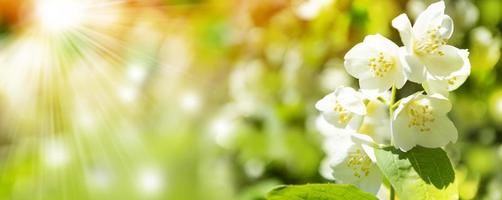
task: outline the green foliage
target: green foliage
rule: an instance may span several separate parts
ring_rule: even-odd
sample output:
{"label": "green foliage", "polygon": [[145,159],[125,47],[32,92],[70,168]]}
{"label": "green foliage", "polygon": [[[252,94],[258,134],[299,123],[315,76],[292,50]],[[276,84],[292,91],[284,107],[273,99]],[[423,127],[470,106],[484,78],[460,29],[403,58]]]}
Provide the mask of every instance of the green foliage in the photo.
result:
{"label": "green foliage", "polygon": [[400,199],[405,200],[410,199],[415,200],[438,199],[458,199],[457,185],[454,182],[455,174],[449,159],[444,150],[440,148],[432,149],[418,146],[407,152],[403,152],[393,147],[388,147],[381,149],[376,149],[375,152],[377,160],[377,164],[385,176],[395,189]]}
{"label": "green foliage", "polygon": [[270,192],[267,196],[267,200],[372,200],[377,198],[370,194],[366,193],[351,185],[339,184],[306,184],[308,185],[288,186],[282,186],[277,188]]}

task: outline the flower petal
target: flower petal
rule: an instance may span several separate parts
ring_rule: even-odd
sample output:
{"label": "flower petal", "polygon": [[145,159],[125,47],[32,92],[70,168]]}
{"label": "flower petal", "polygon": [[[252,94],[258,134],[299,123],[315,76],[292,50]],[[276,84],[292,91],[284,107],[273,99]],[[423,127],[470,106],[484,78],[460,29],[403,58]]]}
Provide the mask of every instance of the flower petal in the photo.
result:
{"label": "flower petal", "polygon": [[463,49],[458,51],[460,52],[459,53],[462,58],[463,62],[463,66],[457,71],[453,73],[452,73],[451,77],[448,77],[448,91],[452,91],[456,89],[462,85],[466,80],[470,74],[471,69],[471,65],[468,56],[469,56],[469,52],[467,50]]}
{"label": "flower petal", "polygon": [[411,81],[417,83],[422,83],[426,78],[426,68],[424,64],[415,56],[411,54],[409,54],[405,48],[401,47],[399,51],[399,57],[406,75],[406,78]]}
{"label": "flower petal", "polygon": [[403,87],[407,80],[405,71],[404,70],[401,63],[399,62],[400,63],[396,64],[395,68],[392,72],[391,77],[392,75],[393,84],[398,88],[396,89],[400,89]]}
{"label": "flower petal", "polygon": [[427,81],[423,82],[422,85],[427,94],[440,94],[444,96],[448,96],[448,81],[439,79],[428,78]]}
{"label": "flower petal", "polygon": [[439,2],[434,3],[429,6],[421,13],[419,15],[416,20],[414,25],[413,26],[413,31],[415,36],[423,35],[424,34],[431,28],[431,24],[434,20],[435,19],[441,18],[444,14],[445,5],[443,1],[439,1]]}
{"label": "flower petal", "polygon": [[443,15],[441,18],[440,27],[439,32],[442,38],[447,39],[448,39],[452,36],[454,29],[454,24],[452,18],[447,15]]}
{"label": "flower petal", "polygon": [[393,83],[393,80],[389,78],[384,78],[386,79],[371,77],[369,78],[363,79],[359,79],[359,85],[361,89],[368,90],[373,90],[377,92],[383,92],[387,90],[392,87]]}
{"label": "flower petal", "polygon": [[338,135],[341,131],[342,130],[338,128],[326,121],[326,119],[321,115],[316,118],[316,127],[322,135],[326,137],[330,137]]}
{"label": "flower petal", "polygon": [[323,118],[328,122],[338,128],[346,128],[344,127],[348,124],[346,123],[342,123],[340,120],[340,114],[337,112],[325,112],[323,113],[322,114]]}
{"label": "flower petal", "polygon": [[391,121],[391,134],[394,141],[394,145],[398,148],[405,152],[411,149],[416,145],[414,135],[418,133],[415,129],[411,129],[408,125],[409,119],[405,112],[398,112],[400,113],[395,113],[395,119]]}
{"label": "flower petal", "polygon": [[379,34],[374,34],[376,35],[369,35],[365,37],[363,43],[369,47],[376,52],[384,52],[389,53],[391,54],[396,53],[399,47],[393,42],[385,37]]}
{"label": "flower petal", "polygon": [[345,128],[345,129],[353,131],[357,131],[361,126],[364,118],[364,116],[360,115],[353,115],[352,118],[347,124]]}
{"label": "flower petal", "polygon": [[392,26],[396,29],[397,29],[400,35],[401,39],[401,40],[405,46],[410,47],[411,47],[411,41],[413,36],[412,33],[412,28],[411,23],[407,15],[405,14],[401,14],[392,20]]}
{"label": "flower petal", "polygon": [[359,79],[359,78],[364,77],[370,77],[372,73],[368,70],[369,64],[369,58],[375,56],[377,52],[373,52],[369,47],[362,43],[356,44],[353,48],[348,51],[344,58],[345,59],[344,64],[346,71],[352,76]]}
{"label": "flower petal", "polygon": [[330,112],[332,111],[334,106],[336,102],[336,97],[335,92],[334,92],[327,95],[320,100],[316,102],[315,106],[317,110],[324,112]]}
{"label": "flower petal", "polygon": [[358,185],[360,189],[367,192],[372,194],[376,194],[378,191],[383,180],[383,176],[380,170],[377,165],[373,163],[369,170],[368,176],[366,176],[360,180],[359,184]]}
{"label": "flower petal", "polygon": [[336,92],[338,101],[342,106],[344,108],[350,111],[359,115],[364,115],[366,114],[366,110],[363,100],[362,102],[361,94],[356,91],[352,88],[348,87],[344,87],[342,88],[338,88]]}
{"label": "flower petal", "polygon": [[448,76],[457,71],[464,65],[464,61],[457,48],[449,45],[443,45],[438,49],[444,53],[443,55],[425,55],[422,60],[426,66],[429,73],[433,76],[437,76],[444,77]]}
{"label": "flower petal", "polygon": [[452,106],[451,102],[445,97],[439,94],[434,94],[432,95],[424,96],[430,103],[430,104],[434,110],[434,112],[438,114],[439,115],[445,115],[451,110]]}
{"label": "flower petal", "polygon": [[415,138],[417,144],[423,146],[423,147],[434,148],[442,147],[446,145],[450,142],[456,142],[458,135],[457,130],[452,121],[444,115],[443,116],[435,119],[431,126],[431,132],[422,133],[417,135]]}
{"label": "flower petal", "polygon": [[397,118],[398,114],[399,114],[404,111],[405,106],[411,101],[418,97],[419,96],[423,95],[423,92],[421,91],[419,91],[400,100],[399,106],[394,110],[392,118],[394,121]]}

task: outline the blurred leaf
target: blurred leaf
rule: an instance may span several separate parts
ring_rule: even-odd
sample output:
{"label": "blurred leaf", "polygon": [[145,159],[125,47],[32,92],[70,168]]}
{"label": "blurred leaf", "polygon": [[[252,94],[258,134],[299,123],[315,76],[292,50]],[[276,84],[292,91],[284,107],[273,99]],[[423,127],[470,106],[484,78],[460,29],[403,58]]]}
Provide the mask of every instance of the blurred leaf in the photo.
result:
{"label": "blurred leaf", "polygon": [[274,188],[275,188],[276,185],[280,184],[280,182],[274,179],[269,179],[267,180],[261,181],[249,187],[247,187],[243,190],[239,196],[238,200],[261,200],[265,199],[264,196],[267,192]]}
{"label": "blurred leaf", "polygon": [[268,200],[367,200],[378,199],[372,195],[362,191],[351,185],[337,184],[306,184],[308,185],[290,186],[282,186],[275,189],[268,194],[267,197]]}
{"label": "blurred leaf", "polygon": [[381,149],[376,149],[375,152],[377,160],[377,164],[387,178],[393,186],[401,199],[458,199],[457,187],[454,183],[455,174],[452,166],[446,153],[440,148],[431,149],[418,146],[407,152],[403,152],[393,147],[388,147]]}

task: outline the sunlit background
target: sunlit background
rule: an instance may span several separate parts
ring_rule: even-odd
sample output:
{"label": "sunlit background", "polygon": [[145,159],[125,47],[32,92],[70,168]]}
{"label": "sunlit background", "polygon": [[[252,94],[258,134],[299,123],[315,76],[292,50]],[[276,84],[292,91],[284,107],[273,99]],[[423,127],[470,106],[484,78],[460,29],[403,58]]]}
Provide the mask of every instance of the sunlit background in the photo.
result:
{"label": "sunlit background", "polygon": [[[357,86],[357,82],[344,71],[343,54],[367,34],[381,33],[400,44],[397,32],[390,25],[390,21],[403,11],[413,18],[433,1],[368,0],[43,0],[0,0],[0,199],[26,200],[91,199],[262,200],[265,193],[277,185],[329,182],[329,175],[319,167],[323,156],[321,148],[322,137],[314,126],[318,113],[313,106],[316,101],[340,85]],[[454,109],[451,116],[459,130],[459,142],[446,148],[456,169],[456,179],[462,199],[502,199],[502,65],[500,61],[502,18],[502,0],[449,0],[446,7],[456,24],[451,44],[469,49],[472,71],[467,83],[452,95]],[[416,90],[421,86],[408,83],[400,96]],[[368,126],[368,134],[378,134]]]}

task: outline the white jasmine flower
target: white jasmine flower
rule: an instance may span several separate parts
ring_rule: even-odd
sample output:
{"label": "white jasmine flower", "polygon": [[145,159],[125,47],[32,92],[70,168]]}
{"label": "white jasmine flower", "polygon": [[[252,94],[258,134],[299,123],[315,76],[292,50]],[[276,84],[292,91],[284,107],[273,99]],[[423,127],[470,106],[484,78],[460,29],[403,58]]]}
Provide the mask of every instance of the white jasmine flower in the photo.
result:
{"label": "white jasmine flower", "polygon": [[362,116],[366,114],[366,109],[362,98],[360,93],[349,87],[338,87],[334,92],[329,94],[317,102],[315,106],[318,110],[322,112],[322,115],[326,121],[330,123],[339,128],[343,128],[357,124],[362,120]]}
{"label": "white jasmine flower", "polygon": [[399,47],[391,41],[379,34],[366,36],[363,42],[356,45],[345,55],[345,67],[348,73],[359,80],[360,89],[376,90],[381,92],[389,89],[394,85],[398,88],[400,88],[405,84],[406,80],[405,73],[399,59]]}
{"label": "white jasmine flower", "polygon": [[408,151],[417,145],[430,148],[435,148],[444,146],[450,142],[454,142],[458,139],[457,130],[452,121],[447,117],[447,113],[451,110],[451,104],[448,99],[438,94],[430,95],[423,95],[422,92],[418,92],[401,100],[398,107],[394,112],[392,117],[391,126],[392,126],[391,133],[394,140],[395,146],[404,151]]}
{"label": "white jasmine flower", "polygon": [[359,134],[349,130],[341,130],[342,132],[327,138],[325,144],[325,149],[328,156],[323,162],[324,170],[331,169],[331,177],[327,178],[332,178],[339,182],[347,184],[352,184],[367,192],[376,194],[382,182],[382,175],[376,164],[376,159],[374,153],[373,146],[375,145],[371,138],[367,135]]}
{"label": "white jasmine flower", "polygon": [[447,44],[448,39],[450,38],[453,32],[453,21],[449,16],[444,14],[445,6],[443,0],[432,4],[423,11],[417,18],[413,28],[406,14],[401,14],[392,21],[392,26],[399,31],[402,41],[405,46],[401,51],[401,55],[404,62],[407,78],[411,81],[419,83],[424,82],[427,77],[445,76],[449,76],[454,72],[459,70],[463,64],[462,58],[457,48]]}
{"label": "white jasmine flower", "polygon": [[427,93],[430,94],[438,93],[444,96],[448,96],[448,92],[456,89],[462,85],[470,74],[471,69],[471,65],[468,57],[470,53],[466,50],[459,50],[459,54],[460,54],[463,60],[463,66],[459,70],[454,72],[450,75],[446,77],[439,77],[441,78],[431,77],[427,78],[427,81],[422,84]]}

